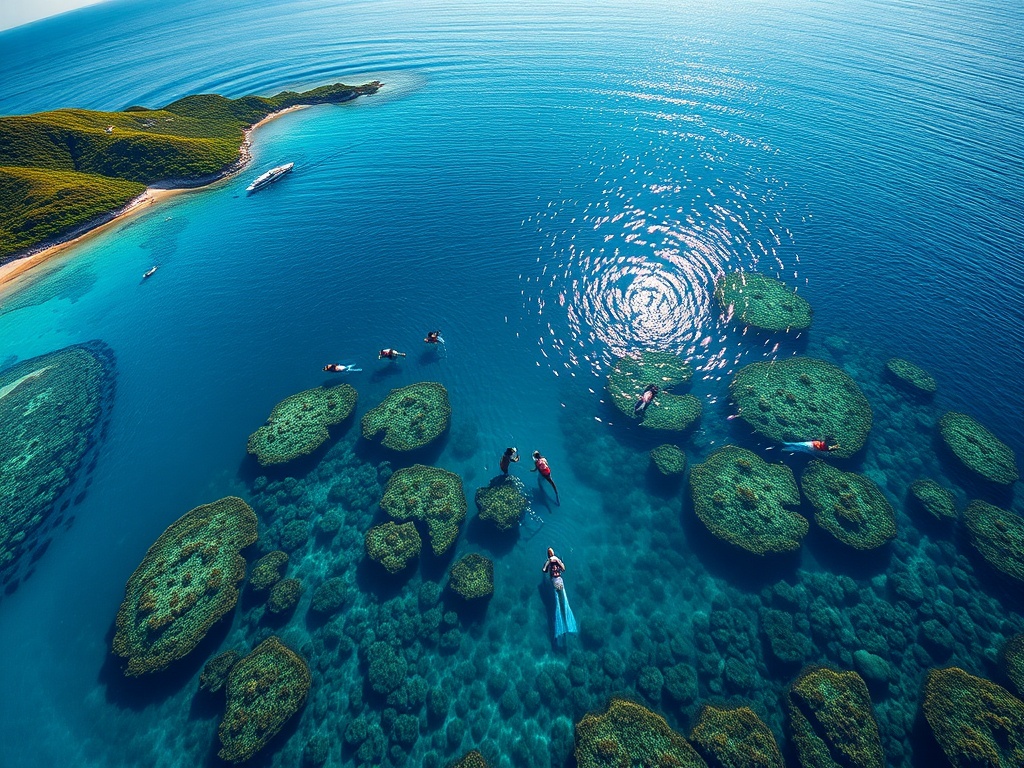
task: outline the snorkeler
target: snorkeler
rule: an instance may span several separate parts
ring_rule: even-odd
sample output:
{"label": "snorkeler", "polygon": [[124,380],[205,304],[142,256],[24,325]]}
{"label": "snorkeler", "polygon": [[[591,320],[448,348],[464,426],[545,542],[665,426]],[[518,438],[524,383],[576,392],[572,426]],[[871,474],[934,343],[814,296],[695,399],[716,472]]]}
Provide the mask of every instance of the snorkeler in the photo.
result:
{"label": "snorkeler", "polygon": [[563,562],[554,553],[552,548],[547,549],[547,560],[542,568],[542,572],[548,573],[556,596],[554,620],[554,634],[556,642],[564,644],[566,634],[575,634],[579,631],[577,623],[570,607],[562,577],[562,573],[566,570]]}
{"label": "snorkeler", "polygon": [[378,359],[385,359],[395,360],[399,357],[405,357],[406,354],[390,348],[386,348],[380,350]]}
{"label": "snorkeler", "polygon": [[347,372],[360,372],[362,368],[357,368],[352,364],[341,364],[334,363],[323,366],[323,371],[328,372],[340,373]]}
{"label": "snorkeler", "polygon": [[424,339],[424,342],[430,344],[444,343],[444,339],[440,337],[441,330],[435,331],[430,331]]}
{"label": "snorkeler", "polygon": [[548,573],[550,577],[553,588],[560,591],[564,588],[564,584],[561,575],[566,569],[563,561],[555,555],[553,548],[547,548],[547,560],[542,568],[542,572]]}
{"label": "snorkeler", "polygon": [[634,417],[638,417],[642,415],[658,393],[660,389],[655,385],[650,383],[644,390],[634,407]]}
{"label": "snorkeler", "polygon": [[814,455],[834,451],[840,447],[838,442],[831,442],[831,440],[812,440],[814,441],[796,442],[784,442],[781,447],[787,451],[808,453]]}
{"label": "snorkeler", "polygon": [[551,476],[551,470],[549,465],[547,459],[542,456],[539,451],[535,450],[532,455],[535,463],[535,468],[529,471],[538,471],[542,477],[550,483],[555,492],[556,502],[560,504],[557,486],[554,482]]}
{"label": "snorkeler", "polygon": [[519,462],[520,457],[515,447],[507,447],[498,464],[502,472],[507,475],[509,471],[510,462]]}

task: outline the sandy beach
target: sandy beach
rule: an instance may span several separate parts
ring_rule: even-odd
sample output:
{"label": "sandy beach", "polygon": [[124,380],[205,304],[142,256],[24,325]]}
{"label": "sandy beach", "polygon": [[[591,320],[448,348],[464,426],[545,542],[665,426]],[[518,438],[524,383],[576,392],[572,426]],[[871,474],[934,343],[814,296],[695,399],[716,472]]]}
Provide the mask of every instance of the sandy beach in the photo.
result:
{"label": "sandy beach", "polygon": [[197,192],[233,176],[245,168],[251,160],[251,149],[252,136],[256,129],[285,114],[307,108],[312,105],[297,105],[273,113],[244,131],[244,138],[239,150],[239,159],[222,173],[210,178],[189,182],[169,180],[150,187],[118,211],[99,217],[92,223],[87,223],[61,241],[13,260],[0,266],[0,296],[8,295],[30,282],[26,279],[34,268],[59,257],[68,258],[73,255],[75,247],[133,215],[146,210],[162,201],[184,193]]}

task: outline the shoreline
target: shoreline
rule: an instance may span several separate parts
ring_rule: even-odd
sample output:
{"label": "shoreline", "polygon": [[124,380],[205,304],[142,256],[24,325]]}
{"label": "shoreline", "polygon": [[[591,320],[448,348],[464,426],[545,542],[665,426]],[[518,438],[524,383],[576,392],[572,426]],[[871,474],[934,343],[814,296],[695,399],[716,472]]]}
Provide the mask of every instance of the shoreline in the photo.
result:
{"label": "shoreline", "polygon": [[290,106],[272,113],[243,130],[243,140],[239,149],[239,158],[223,171],[213,176],[190,180],[168,179],[147,187],[145,191],[121,208],[98,217],[77,227],[53,242],[30,249],[21,256],[16,257],[0,266],[0,298],[5,298],[20,288],[33,269],[71,251],[76,246],[162,201],[185,193],[199,191],[232,177],[246,168],[252,159],[251,149],[253,132],[260,127],[288,113],[309,108],[312,104]]}

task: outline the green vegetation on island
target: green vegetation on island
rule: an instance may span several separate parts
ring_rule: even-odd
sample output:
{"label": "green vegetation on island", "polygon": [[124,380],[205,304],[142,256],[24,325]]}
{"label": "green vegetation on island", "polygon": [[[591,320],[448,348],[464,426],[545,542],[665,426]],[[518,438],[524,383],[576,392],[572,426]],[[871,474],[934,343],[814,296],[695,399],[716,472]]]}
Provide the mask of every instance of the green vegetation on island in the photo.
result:
{"label": "green vegetation on island", "polygon": [[233,99],[213,94],[187,96],[156,110],[133,106],[119,113],[69,108],[26,115],[0,117],[0,261],[115,212],[149,185],[159,182],[176,186],[196,186],[213,180],[245,162],[240,151],[248,128],[273,113],[293,106],[343,102],[379,90],[379,81],[359,86],[333,84],[302,92],[286,91],[271,97],[249,96]]}

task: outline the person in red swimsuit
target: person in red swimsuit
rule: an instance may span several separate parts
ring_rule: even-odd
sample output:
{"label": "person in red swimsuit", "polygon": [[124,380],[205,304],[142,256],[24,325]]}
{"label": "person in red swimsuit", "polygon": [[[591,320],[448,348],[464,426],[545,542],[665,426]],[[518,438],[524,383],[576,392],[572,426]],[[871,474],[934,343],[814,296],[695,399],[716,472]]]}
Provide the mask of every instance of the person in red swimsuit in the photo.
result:
{"label": "person in red swimsuit", "polygon": [[783,449],[792,452],[800,452],[812,454],[825,453],[835,450],[839,447],[839,443],[823,440],[812,440],[814,441],[796,442],[783,442]]}
{"label": "person in red swimsuit", "polygon": [[547,559],[542,569],[542,572],[548,573],[551,579],[552,585],[555,590],[561,590],[565,587],[561,577],[565,569],[565,565],[555,554],[553,548],[548,548],[547,553]]}
{"label": "person in red swimsuit", "polygon": [[554,490],[556,499],[556,503],[560,503],[557,487],[551,476],[551,471],[547,459],[543,457],[539,451],[534,451],[532,455],[535,463],[534,469],[529,471],[538,471],[542,477],[548,481]]}

